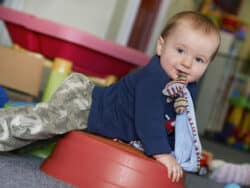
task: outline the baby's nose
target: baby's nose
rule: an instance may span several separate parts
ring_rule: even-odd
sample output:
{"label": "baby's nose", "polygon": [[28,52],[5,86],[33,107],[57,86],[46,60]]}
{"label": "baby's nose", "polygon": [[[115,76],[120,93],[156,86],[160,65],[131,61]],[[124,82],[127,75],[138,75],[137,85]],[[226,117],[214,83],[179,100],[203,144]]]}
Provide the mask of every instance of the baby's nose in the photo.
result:
{"label": "baby's nose", "polygon": [[191,68],[192,64],[192,58],[186,57],[188,58],[184,58],[181,62],[182,65],[186,68]]}

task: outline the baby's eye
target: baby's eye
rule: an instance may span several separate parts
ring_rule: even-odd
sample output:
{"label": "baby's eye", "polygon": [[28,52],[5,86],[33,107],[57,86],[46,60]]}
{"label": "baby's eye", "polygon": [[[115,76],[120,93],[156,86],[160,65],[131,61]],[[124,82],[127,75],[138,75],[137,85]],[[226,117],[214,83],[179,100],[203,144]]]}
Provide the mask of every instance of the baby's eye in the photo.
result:
{"label": "baby's eye", "polygon": [[184,53],[184,49],[180,48],[177,48],[177,52],[180,54]]}
{"label": "baby's eye", "polygon": [[195,61],[199,63],[204,63],[205,62],[202,58],[197,57],[196,56]]}

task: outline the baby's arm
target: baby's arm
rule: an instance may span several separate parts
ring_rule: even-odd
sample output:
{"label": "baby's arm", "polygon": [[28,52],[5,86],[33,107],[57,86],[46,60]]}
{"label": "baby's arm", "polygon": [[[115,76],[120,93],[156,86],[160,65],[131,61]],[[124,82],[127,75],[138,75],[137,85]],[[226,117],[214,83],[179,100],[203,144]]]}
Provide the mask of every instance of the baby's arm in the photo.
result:
{"label": "baby's arm", "polygon": [[168,178],[171,178],[172,180],[172,182],[178,182],[183,176],[183,171],[182,169],[174,157],[170,154],[158,154],[153,156],[155,159],[161,163],[167,168],[168,172]]}

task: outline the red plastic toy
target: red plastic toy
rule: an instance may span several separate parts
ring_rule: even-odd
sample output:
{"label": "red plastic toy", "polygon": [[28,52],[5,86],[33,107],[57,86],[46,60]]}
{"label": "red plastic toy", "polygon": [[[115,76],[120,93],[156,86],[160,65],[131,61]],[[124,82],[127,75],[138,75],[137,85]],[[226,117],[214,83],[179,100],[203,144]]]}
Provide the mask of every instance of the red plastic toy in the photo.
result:
{"label": "red plastic toy", "polygon": [[200,164],[200,168],[198,172],[199,175],[202,176],[208,175],[209,171],[209,165],[213,159],[213,154],[210,152],[203,150],[201,154]]}
{"label": "red plastic toy", "polygon": [[45,19],[40,18],[33,15],[2,6],[0,6],[0,19],[4,21],[13,42],[14,43],[28,50],[39,53],[47,57],[52,59],[56,57],[59,57],[73,62],[73,71],[102,78],[110,75],[114,75],[119,78],[138,66],[144,65],[148,62],[150,58],[142,52],[115,43],[107,40],[101,39],[89,33]]}
{"label": "red plastic toy", "polygon": [[69,133],[62,139],[58,142],[50,157],[45,160],[41,167],[41,170],[51,176],[78,187],[87,188],[165,188],[169,187],[174,188],[184,188],[184,177],[179,183],[172,183],[171,181],[167,176],[167,171],[164,166],[153,159],[146,156],[141,152],[126,144],[115,142],[111,140],[78,131],[74,131]]}

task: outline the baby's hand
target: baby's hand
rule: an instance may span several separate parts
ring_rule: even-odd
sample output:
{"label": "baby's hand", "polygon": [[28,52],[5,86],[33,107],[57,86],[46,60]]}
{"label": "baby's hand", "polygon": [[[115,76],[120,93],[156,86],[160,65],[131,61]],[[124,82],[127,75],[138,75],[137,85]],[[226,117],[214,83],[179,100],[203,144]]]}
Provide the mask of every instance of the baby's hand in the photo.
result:
{"label": "baby's hand", "polygon": [[174,157],[170,154],[161,154],[157,155],[152,156],[158,161],[161,163],[167,168],[168,172],[168,178],[172,180],[172,182],[178,182],[183,176],[183,171],[182,169]]}

